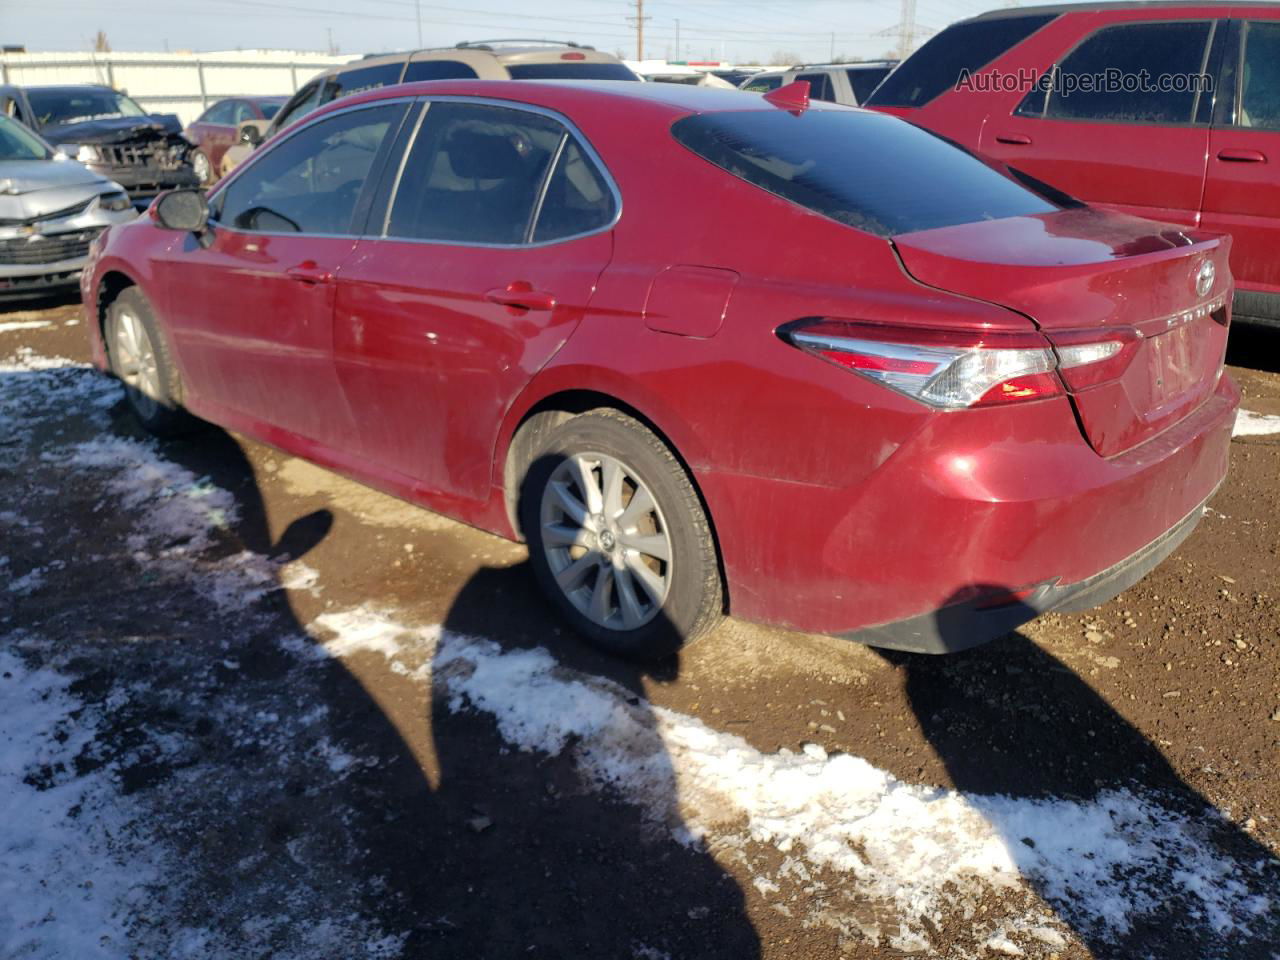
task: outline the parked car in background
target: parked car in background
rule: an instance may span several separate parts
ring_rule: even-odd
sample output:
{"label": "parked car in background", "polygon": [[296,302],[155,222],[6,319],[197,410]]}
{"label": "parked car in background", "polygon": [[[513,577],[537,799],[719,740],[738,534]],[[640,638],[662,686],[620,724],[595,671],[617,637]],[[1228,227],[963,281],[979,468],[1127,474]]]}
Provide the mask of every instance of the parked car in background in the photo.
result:
{"label": "parked car in background", "polygon": [[123,188],[57,153],[54,148],[17,121],[0,115],[0,299],[39,296],[75,288],[91,242],[105,226],[128,221],[137,216]]}
{"label": "parked car in background", "polygon": [[896,61],[882,61],[823,65],[819,64],[795,66],[785,70],[758,72],[740,84],[740,89],[749,92],[766,93],[798,80],[810,83],[810,98],[853,106],[861,105],[872,92],[894,68]]}
{"label": "parked car in background", "polygon": [[228,169],[242,161],[261,142],[270,138],[298,118],[324,104],[352,94],[399,83],[441,79],[588,80],[639,81],[639,77],[618,58],[590,47],[570,42],[516,39],[464,42],[452,47],[372,56],[327,70],[300,88],[276,114],[258,141],[239,142],[226,152]]}
{"label": "parked car in background", "polygon": [[[1237,283],[1236,318],[1280,325],[1280,5],[1273,3],[1229,5],[1206,3],[1117,3],[998,10],[951,26],[933,38],[898,68],[872,96],[869,106],[901,116],[1017,168],[1093,204],[1179,224],[1232,234],[1232,268]],[[1127,78],[1149,77],[1151,83],[1072,90],[1084,78],[1108,71]],[[991,83],[997,74],[1016,77],[1021,71],[1030,76],[1057,75],[1058,81],[1035,89]],[[1202,77],[1209,83],[1175,85],[1172,80]],[[965,70],[972,78],[957,88]]]}
{"label": "parked car in background", "polygon": [[184,134],[195,148],[191,156],[194,171],[201,183],[208,183],[217,177],[223,153],[236,142],[240,125],[247,120],[270,120],[288,100],[287,96],[230,97],[214,103],[195,121],[186,128]]}
{"label": "parked car in background", "polygon": [[329,105],[267,144],[212,191],[166,194],[149,218],[108,231],[81,286],[94,362],[120,376],[139,419],[154,432],[181,431],[188,411],[490,531],[527,540],[537,582],[581,634],[612,653],[657,658],[710,629],[726,609],[741,617],[928,653],[957,649],[1001,635],[1043,610],[1101,603],[1136,581],[1189,534],[1224,475],[1239,392],[1223,367],[1231,288],[1226,238],[1081,206],[1032,187],[919,127],[875,112],[697,87],[632,83],[482,83],[460,80],[376,90]]}
{"label": "parked car in background", "polygon": [[163,190],[199,184],[190,162],[190,145],[182,135],[178,118],[171,114],[150,114],[123,93],[101,85],[36,86],[0,85],[0,112],[27,125],[54,146],[98,174],[121,185],[139,207]]}

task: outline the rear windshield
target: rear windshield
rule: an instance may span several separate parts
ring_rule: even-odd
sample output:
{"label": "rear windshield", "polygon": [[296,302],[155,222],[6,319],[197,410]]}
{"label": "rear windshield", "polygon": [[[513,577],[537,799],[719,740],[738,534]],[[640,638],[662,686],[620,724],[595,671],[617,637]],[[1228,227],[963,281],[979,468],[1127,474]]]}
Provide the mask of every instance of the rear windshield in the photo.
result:
{"label": "rear windshield", "polygon": [[953,25],[932,38],[893,71],[874,92],[867,102],[870,106],[920,107],[957,84],[964,70],[975,72],[1001,56],[1053,19],[1054,15],[1034,15],[974,21]]}
{"label": "rear windshield", "polygon": [[518,80],[537,80],[560,79],[583,80],[614,80],[637,81],[637,76],[622,63],[571,61],[558,61],[546,63],[513,64],[507,65],[511,78]]}
{"label": "rear windshield", "polygon": [[886,115],[852,110],[812,108],[797,116],[784,111],[744,111],[693,115],[677,121],[672,130],[677,142],[732,174],[771,193],[844,224],[884,237],[976,221],[1048,213],[1060,208],[960,148],[916,126]]}

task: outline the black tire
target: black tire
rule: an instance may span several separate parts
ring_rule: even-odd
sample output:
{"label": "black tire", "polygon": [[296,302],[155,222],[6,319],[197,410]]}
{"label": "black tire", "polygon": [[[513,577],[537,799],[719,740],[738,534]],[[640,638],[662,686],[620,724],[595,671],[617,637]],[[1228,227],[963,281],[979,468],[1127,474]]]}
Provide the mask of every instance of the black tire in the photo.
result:
{"label": "black tire", "polygon": [[[143,428],[156,436],[171,437],[190,432],[202,423],[186,412],[181,406],[182,390],[180,376],[149,301],[136,286],[124,290],[108,307],[103,332],[111,372],[124,384],[128,406]],[[130,318],[134,318],[145,334],[155,361],[155,378],[146,391],[129,382],[134,376],[129,366],[129,358],[121,343],[122,330]]]}
{"label": "black tire", "polygon": [[[666,444],[641,422],[616,410],[599,409],[571,418],[550,430],[534,453],[519,489],[518,516],[528,544],[531,565],[539,586],[577,632],[596,648],[615,656],[648,661],[663,659],[713,629],[723,618],[724,594],[715,541],[705,510],[688,473]],[[659,567],[668,586],[660,606],[648,598],[650,620],[633,629],[606,626],[585,615],[559,585],[543,540],[544,496],[558,468],[576,455],[601,455],[614,459],[647,488],[658,509],[651,516],[660,520],[669,539],[670,559]],[[608,587],[621,608],[620,584]]]}

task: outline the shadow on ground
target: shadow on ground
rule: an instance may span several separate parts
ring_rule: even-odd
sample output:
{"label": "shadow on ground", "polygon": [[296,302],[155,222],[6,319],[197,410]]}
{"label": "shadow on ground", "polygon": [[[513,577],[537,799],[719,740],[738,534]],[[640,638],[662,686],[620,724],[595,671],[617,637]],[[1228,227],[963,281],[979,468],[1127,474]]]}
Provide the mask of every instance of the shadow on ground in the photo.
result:
{"label": "shadow on ground", "polygon": [[[1071,669],[1017,631],[994,642],[955,654],[934,656],[878,651],[901,674],[907,698],[923,733],[944,764],[954,788],[968,794],[1047,800],[1096,801],[1103,792],[1126,788],[1158,800],[1162,806],[1204,825],[1215,855],[1246,871],[1248,893],[1274,896],[1280,888],[1280,863],[1250,835],[1220,815],[1214,805],[1180,777],[1157,747]],[[1209,920],[1170,891],[1165,902],[1118,939],[1099,928],[1085,900],[1053,903],[1061,919],[1100,960],[1153,956],[1191,960],[1228,955],[1234,960],[1274,960],[1274,936],[1280,935],[1280,919],[1262,917],[1249,944],[1227,941],[1216,935]],[[997,816],[990,820],[1016,858],[1029,853],[1016,816],[1005,823]],[[963,626],[941,615],[935,620],[943,639],[962,644]],[[1008,588],[978,587],[978,593],[1006,594]],[[1031,875],[1029,884],[1043,895],[1050,893]],[[1037,614],[1025,607],[1028,620]]]}
{"label": "shadow on ground", "polygon": [[[253,922],[255,955],[321,956],[356,955],[340,930],[314,947],[308,936],[355,916],[402,940],[404,958],[631,957],[663,955],[751,960],[761,949],[738,886],[706,853],[681,845],[643,820],[640,806],[607,799],[582,783],[571,759],[508,749],[490,716],[450,709],[438,695],[429,700],[429,716],[399,727],[359,677],[333,658],[302,665],[280,646],[280,637],[307,637],[283,590],[270,591],[238,611],[214,608],[198,584],[143,573],[116,556],[109,571],[87,561],[69,568],[42,605],[35,597],[19,611],[22,625],[78,647],[89,675],[76,691],[93,702],[119,701],[102,759],[119,765],[127,792],[166,807],[155,829],[185,853],[193,867],[183,923],[231,943]],[[506,648],[549,646],[563,662],[610,676],[642,700],[644,679],[671,680],[679,673],[675,659],[650,672],[593,656],[566,641],[522,568],[481,570],[459,592],[444,627],[491,638]],[[216,548],[230,558],[245,550],[281,561],[302,558],[329,534],[334,518],[325,511],[302,515],[274,537],[252,466],[234,437],[214,429],[160,445],[162,456],[235,495],[240,517]],[[101,542],[126,539],[133,517],[115,516],[99,524]],[[96,507],[72,498],[45,508],[85,520]],[[138,748],[146,737],[181,744],[180,760]],[[116,432],[139,436],[128,417],[115,408]],[[187,776],[198,778],[199,788],[178,790]],[[434,754],[430,777],[422,758]]]}

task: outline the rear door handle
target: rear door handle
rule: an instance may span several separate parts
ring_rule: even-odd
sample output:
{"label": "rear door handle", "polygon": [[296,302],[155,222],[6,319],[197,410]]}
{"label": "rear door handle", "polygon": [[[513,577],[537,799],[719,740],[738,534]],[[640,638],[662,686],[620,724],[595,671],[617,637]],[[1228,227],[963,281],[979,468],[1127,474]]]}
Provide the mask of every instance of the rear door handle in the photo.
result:
{"label": "rear door handle", "polygon": [[1012,145],[1028,146],[1032,144],[1032,139],[1028,136],[1021,134],[998,134],[995,138],[998,143]]}
{"label": "rear door handle", "polygon": [[313,260],[306,260],[296,265],[288,268],[284,272],[290,279],[307,284],[315,284],[328,283],[333,280],[333,273],[326,268],[321,267]]}
{"label": "rear door handle", "polygon": [[1267,156],[1260,151],[1249,149],[1223,149],[1218,154],[1218,159],[1226,162],[1249,163],[1267,163]]}
{"label": "rear door handle", "polygon": [[514,309],[548,311],[555,307],[556,299],[552,294],[533,289],[532,285],[524,281],[514,281],[505,287],[491,289],[485,295],[486,300]]}

